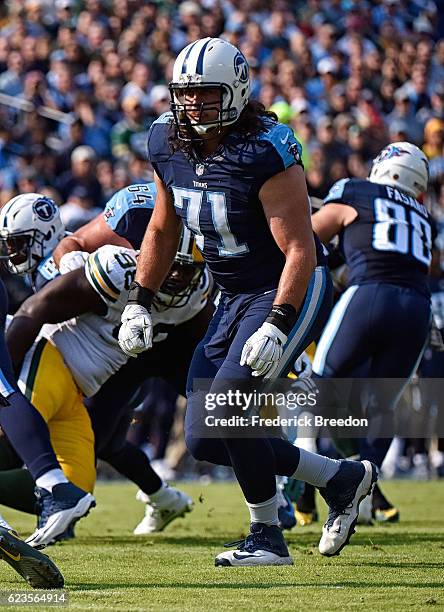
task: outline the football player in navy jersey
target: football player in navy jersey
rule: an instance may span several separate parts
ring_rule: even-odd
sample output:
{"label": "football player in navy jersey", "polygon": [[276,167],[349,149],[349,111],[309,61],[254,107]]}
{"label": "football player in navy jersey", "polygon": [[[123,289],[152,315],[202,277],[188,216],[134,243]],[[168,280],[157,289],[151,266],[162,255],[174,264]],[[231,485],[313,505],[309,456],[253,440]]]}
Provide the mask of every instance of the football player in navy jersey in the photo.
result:
{"label": "football player in navy jersey", "polygon": [[190,367],[187,392],[186,439],[190,451],[198,459],[233,466],[251,515],[251,532],[236,550],[217,555],[216,566],[287,565],[293,563],[278,525],[275,474],[306,480],[319,487],[330,508],[319,547],[321,554],[337,555],[353,533],[360,501],[369,493],[378,473],[370,462],[336,461],[300,450],[281,438],[236,438],[225,435],[210,439],[203,430],[205,411],[201,393],[192,391],[194,379],[213,379],[211,391],[226,389],[224,385],[228,379],[250,380],[252,376],[270,379],[286,376],[299,353],[320,333],[330,311],[331,285],[322,250],[311,229],[309,205],[301,159],[301,149],[290,128],[281,124],[259,104],[250,102],[249,67],[243,55],[231,44],[219,38],[206,38],[190,44],[176,58],[170,87],[172,112],[162,116],[151,126],[148,137],[148,157],[154,169],[157,194],[153,215],[143,240],[134,284],[123,317],[118,339],[123,350],[134,357],[151,347],[153,326],[150,313],[152,302],[173,261],[183,223],[193,233],[222,295],[205,337],[197,347]]}
{"label": "football player in navy jersey", "polygon": [[348,287],[335,307],[317,347],[313,368],[314,374],[326,378],[344,378],[397,379],[378,387],[373,386],[380,409],[380,437],[370,440],[360,439],[360,459],[369,459],[380,467],[390,444],[393,429],[391,409],[417,367],[425,345],[430,325],[431,314],[430,295],[427,278],[431,258],[432,230],[428,211],[417,199],[427,189],[428,173],[428,160],[420,149],[406,141],[389,144],[374,160],[368,180],[358,179],[343,179],[334,184],[325,200],[325,206],[312,217],[313,229],[326,245],[335,235],[339,235],[348,270]]}

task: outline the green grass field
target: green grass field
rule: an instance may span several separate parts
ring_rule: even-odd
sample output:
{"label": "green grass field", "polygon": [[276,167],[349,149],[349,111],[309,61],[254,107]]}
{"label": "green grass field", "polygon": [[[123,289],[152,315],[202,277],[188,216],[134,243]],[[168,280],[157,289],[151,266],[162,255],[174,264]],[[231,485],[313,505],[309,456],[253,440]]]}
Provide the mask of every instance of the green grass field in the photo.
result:
{"label": "green grass field", "polygon": [[[76,541],[48,548],[48,552],[63,570],[70,595],[70,607],[78,609],[149,610],[164,611],[213,610],[411,610],[444,609],[444,482],[408,482],[384,482],[384,491],[401,509],[400,524],[360,528],[340,557],[329,559],[321,557],[317,551],[320,523],[308,528],[297,527],[287,536],[295,566],[270,568],[215,568],[212,561],[224,542],[237,539],[244,534],[247,527],[246,509],[236,486],[231,484],[187,485],[182,486],[195,499],[195,508],[192,513],[170,525],[164,533],[148,537],[134,537],[131,532],[141,517],[143,506],[134,499],[136,487],[126,484],[100,484],[96,491],[98,505],[87,518],[78,524]],[[27,588],[5,564],[0,564],[0,590],[22,590]],[[34,525],[33,517],[2,509],[5,516],[23,534],[29,533]]]}

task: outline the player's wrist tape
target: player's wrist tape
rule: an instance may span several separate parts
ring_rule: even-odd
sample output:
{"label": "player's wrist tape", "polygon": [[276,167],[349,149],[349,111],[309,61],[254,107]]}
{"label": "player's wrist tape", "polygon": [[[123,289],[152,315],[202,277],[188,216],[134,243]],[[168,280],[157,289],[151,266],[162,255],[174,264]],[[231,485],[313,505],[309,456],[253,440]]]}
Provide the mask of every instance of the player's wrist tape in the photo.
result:
{"label": "player's wrist tape", "polygon": [[267,322],[274,325],[282,332],[287,336],[295,324],[297,319],[297,312],[295,308],[290,304],[283,304],[281,305],[273,305],[267,318],[266,321]]}
{"label": "player's wrist tape", "polygon": [[150,312],[152,303],[155,293],[151,290],[140,285],[137,281],[133,281],[130,286],[129,291],[128,297],[127,304],[136,304],[145,307],[149,313]]}

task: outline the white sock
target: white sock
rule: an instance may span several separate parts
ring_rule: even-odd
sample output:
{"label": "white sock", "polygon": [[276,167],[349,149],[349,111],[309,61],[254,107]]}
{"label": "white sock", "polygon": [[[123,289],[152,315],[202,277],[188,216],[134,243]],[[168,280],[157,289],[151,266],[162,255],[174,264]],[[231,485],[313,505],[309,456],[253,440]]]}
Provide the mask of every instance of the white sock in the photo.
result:
{"label": "white sock", "polygon": [[36,480],[36,487],[43,488],[52,493],[52,489],[55,485],[69,482],[60,468],[50,470],[41,476]]}
{"label": "white sock", "polygon": [[251,523],[262,523],[269,526],[279,524],[278,513],[277,496],[276,494],[271,498],[261,503],[253,504],[246,502],[250,512],[250,519]]}
{"label": "white sock", "polygon": [[400,438],[395,437],[392,442],[385,457],[381,467],[381,470],[385,478],[393,478],[395,474],[398,460],[401,455],[402,446],[402,442]]}
{"label": "white sock", "polygon": [[3,527],[9,530],[13,530],[13,529],[9,524],[3,517],[4,516],[0,515],[0,527]]}
{"label": "white sock", "polygon": [[331,459],[318,454],[309,452],[303,449],[299,449],[300,453],[300,458],[298,466],[291,478],[301,480],[320,488],[325,487],[328,482],[337,472],[340,465],[340,461]]}
{"label": "white sock", "polygon": [[[297,436],[294,442],[294,446],[296,446],[310,452],[316,453],[317,449],[317,438],[320,427],[319,426],[309,425],[306,426],[302,425],[298,427],[297,432]],[[311,422],[310,419],[313,419],[313,415],[309,412],[302,412],[299,416],[301,424],[306,416],[307,422]]]}
{"label": "white sock", "polygon": [[147,496],[150,502],[154,502],[157,506],[164,507],[169,505],[172,501],[176,499],[176,490],[169,487],[167,483],[162,483],[162,486],[154,493],[150,494]]}

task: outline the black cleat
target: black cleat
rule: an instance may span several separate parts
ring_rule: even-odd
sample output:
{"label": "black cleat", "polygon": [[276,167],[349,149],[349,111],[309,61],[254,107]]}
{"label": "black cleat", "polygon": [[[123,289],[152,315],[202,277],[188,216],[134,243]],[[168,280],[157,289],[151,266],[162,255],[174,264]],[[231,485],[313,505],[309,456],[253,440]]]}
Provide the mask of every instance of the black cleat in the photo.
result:
{"label": "black cleat", "polygon": [[22,576],[31,587],[38,589],[61,589],[64,585],[64,579],[62,574],[52,560],[47,556],[24,542],[15,532],[4,527],[0,527],[0,557],[10,565],[16,572]]}
{"label": "black cleat", "polygon": [[281,530],[275,525],[270,526],[260,523],[251,523],[250,532],[246,539],[230,544],[239,546],[236,550],[223,552],[218,555],[215,560],[215,566],[237,567],[256,566],[287,565],[292,565],[293,561],[290,555]]}
{"label": "black cleat", "polygon": [[296,522],[295,511],[292,503],[288,495],[286,494],[285,489],[278,488],[277,492],[278,506],[278,511],[279,527],[283,530],[290,530],[296,526]]}

